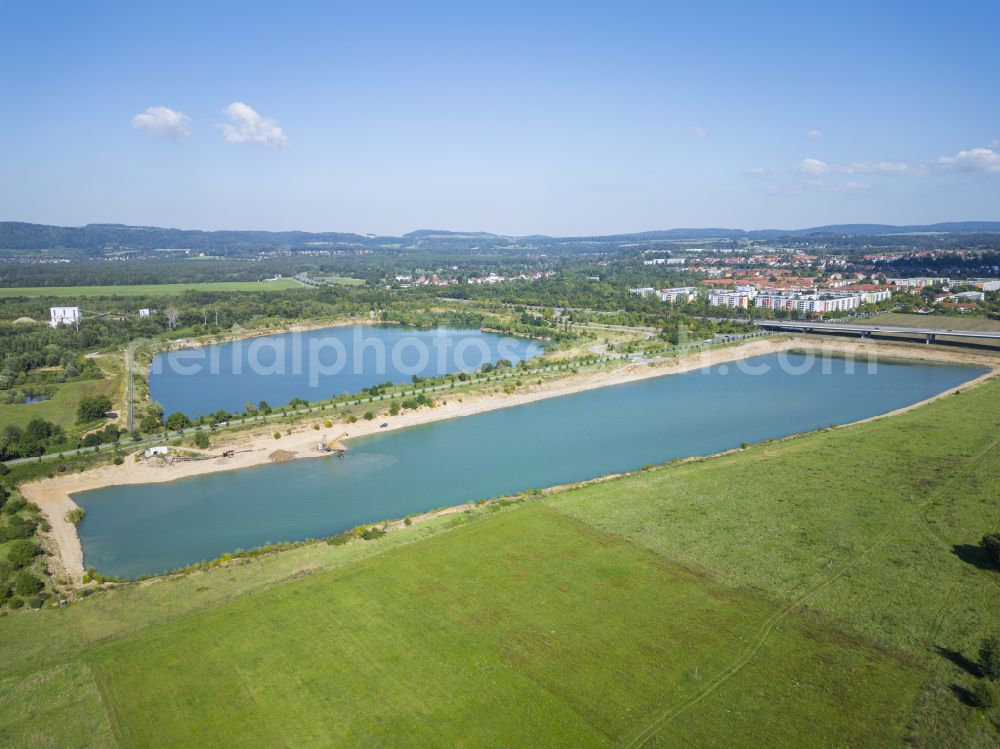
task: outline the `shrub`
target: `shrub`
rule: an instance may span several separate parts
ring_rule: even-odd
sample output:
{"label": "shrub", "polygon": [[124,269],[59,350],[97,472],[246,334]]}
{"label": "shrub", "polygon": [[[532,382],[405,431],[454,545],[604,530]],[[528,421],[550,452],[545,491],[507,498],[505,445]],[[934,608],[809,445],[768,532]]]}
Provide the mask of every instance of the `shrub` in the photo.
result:
{"label": "shrub", "polygon": [[122,465],[124,462],[123,456],[117,455],[113,458],[113,463],[116,465]]}
{"label": "shrub", "polygon": [[380,538],[386,535],[386,531],[377,527],[371,527],[363,530],[360,535],[363,540],[372,540]]}
{"label": "shrub", "polygon": [[313,427],[314,430],[319,430],[320,428],[320,427],[319,423],[313,423],[312,427]]}
{"label": "shrub", "polygon": [[974,707],[984,710],[988,710],[992,708],[996,702],[994,686],[988,681],[980,680],[973,687],[969,692],[969,698]]}
{"label": "shrub", "polygon": [[400,410],[400,406],[398,401],[394,400],[390,403],[389,414],[395,416],[399,414]]}
{"label": "shrub", "polygon": [[3,513],[7,515],[13,515],[19,512],[25,508],[27,503],[23,498],[14,498],[7,500],[3,507]]}
{"label": "shrub", "polygon": [[21,571],[15,579],[14,588],[14,593],[20,596],[30,596],[35,594],[42,590],[44,586],[42,581],[29,572],[25,571]]}
{"label": "shrub", "polygon": [[325,428],[331,428],[333,424],[331,420],[327,419],[326,419],[323,424]]}
{"label": "shrub", "polygon": [[24,567],[28,565],[39,552],[39,548],[35,542],[27,539],[20,539],[12,542],[8,548],[7,556],[9,563],[17,567]]}
{"label": "shrub", "polygon": [[278,441],[281,437],[280,431],[275,431],[273,434],[273,438]]}
{"label": "shrub", "polygon": [[405,517],[407,518],[404,518],[404,525],[408,527],[412,525],[413,520],[409,517]]}
{"label": "shrub", "polygon": [[352,423],[352,424],[357,422],[357,416],[353,414],[351,414],[347,419],[348,423]]}
{"label": "shrub", "polygon": [[42,597],[36,595],[28,598],[27,603],[31,609],[38,609],[42,607],[44,600]]}
{"label": "shrub", "polygon": [[374,419],[375,418],[375,414],[374,412],[369,410],[365,412],[363,418],[366,420],[370,421]]}
{"label": "shrub", "polygon": [[8,606],[12,609],[17,609],[21,608],[24,604],[23,600],[19,598],[14,598],[9,601]]}
{"label": "shrub", "polygon": [[9,518],[5,524],[0,524],[0,543],[16,539],[26,539],[33,535],[35,525],[33,521],[19,516],[14,516]]}
{"label": "shrub", "polygon": [[199,448],[204,449],[208,448],[210,443],[210,439],[207,433],[203,431],[197,431],[194,436],[194,441],[195,445]]}
{"label": "shrub", "polygon": [[80,398],[77,411],[77,423],[83,423],[104,418],[106,413],[112,409],[112,401],[106,396],[84,396]]}
{"label": "shrub", "polygon": [[76,507],[66,513],[65,520],[75,525],[79,524],[84,519],[85,511],[81,507]]}
{"label": "shrub", "polygon": [[993,637],[988,637],[981,645],[979,651],[979,665],[982,672],[986,677],[992,680],[1000,680],[1000,639]]}

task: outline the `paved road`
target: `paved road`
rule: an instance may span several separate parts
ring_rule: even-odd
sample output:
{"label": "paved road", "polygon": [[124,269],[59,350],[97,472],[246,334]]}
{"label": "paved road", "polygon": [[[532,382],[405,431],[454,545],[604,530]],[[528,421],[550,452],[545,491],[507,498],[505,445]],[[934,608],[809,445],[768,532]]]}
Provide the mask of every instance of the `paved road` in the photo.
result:
{"label": "paved road", "polygon": [[767,329],[794,330],[806,332],[849,332],[864,335],[871,333],[921,335],[931,342],[938,336],[979,339],[996,340],[1000,341],[1000,332],[984,331],[955,330],[942,328],[893,326],[811,322],[764,320],[754,323],[759,327]]}

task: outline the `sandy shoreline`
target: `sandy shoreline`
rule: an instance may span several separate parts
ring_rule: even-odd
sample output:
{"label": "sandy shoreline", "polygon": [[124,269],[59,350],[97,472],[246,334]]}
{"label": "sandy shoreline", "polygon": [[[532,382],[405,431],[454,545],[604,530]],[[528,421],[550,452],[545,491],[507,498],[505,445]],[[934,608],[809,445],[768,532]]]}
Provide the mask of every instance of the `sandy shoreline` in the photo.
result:
{"label": "sandy shoreline", "polygon": [[[684,372],[751,357],[800,349],[867,357],[870,353],[880,357],[987,366],[991,371],[961,387],[970,387],[994,375],[1000,358],[968,351],[925,350],[918,345],[878,343],[832,339],[792,337],[757,340],[735,346],[710,350],[654,364],[629,364],[614,370],[577,375],[539,386],[526,384],[518,393],[466,395],[441,391],[439,406],[349,424],[339,419],[329,428],[322,428],[322,420],[339,415],[333,411],[318,414],[295,427],[291,435],[284,434],[277,440],[273,439],[274,425],[262,424],[251,433],[214,443],[209,451],[219,455],[225,449],[236,449],[236,456],[165,465],[157,460],[136,462],[130,454],[121,466],[111,465],[33,482],[20,487],[25,497],[39,506],[52,528],[45,541],[54,553],[49,563],[52,574],[80,585],[84,573],[82,548],[74,525],[65,520],[66,513],[77,506],[69,495],[106,486],[166,482],[186,477],[267,464],[274,450],[292,451],[295,459],[329,457],[316,450],[316,444],[324,433],[332,437],[348,431],[348,447],[351,438],[494,410],[613,385]],[[882,418],[912,409],[954,391],[950,391],[899,410],[862,421]],[[312,429],[312,423],[320,423],[321,430]],[[388,428],[378,429],[382,422],[389,422]]]}

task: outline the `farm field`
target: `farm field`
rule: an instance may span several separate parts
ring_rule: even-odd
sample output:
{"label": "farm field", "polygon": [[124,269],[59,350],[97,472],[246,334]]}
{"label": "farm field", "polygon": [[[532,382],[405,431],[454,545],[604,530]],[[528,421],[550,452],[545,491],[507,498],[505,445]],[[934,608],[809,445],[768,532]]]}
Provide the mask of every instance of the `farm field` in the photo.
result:
{"label": "farm field", "polygon": [[309,546],[236,566],[104,592],[64,609],[20,612],[0,618],[0,743],[22,746],[99,745],[316,745],[327,744],[658,746],[995,746],[999,711],[973,711],[960,697],[976,681],[967,664],[984,636],[999,629],[1000,579],[977,555],[979,537],[1000,525],[1000,381],[886,419],[757,446],[725,456],[678,464],[392,532],[379,541]]}
{"label": "farm field", "polygon": [[268,282],[241,281],[225,282],[183,283],[93,286],[37,287],[0,287],[0,298],[19,297],[78,297],[175,295],[190,291],[236,292],[241,291],[276,291],[304,287],[293,279],[280,279]]}

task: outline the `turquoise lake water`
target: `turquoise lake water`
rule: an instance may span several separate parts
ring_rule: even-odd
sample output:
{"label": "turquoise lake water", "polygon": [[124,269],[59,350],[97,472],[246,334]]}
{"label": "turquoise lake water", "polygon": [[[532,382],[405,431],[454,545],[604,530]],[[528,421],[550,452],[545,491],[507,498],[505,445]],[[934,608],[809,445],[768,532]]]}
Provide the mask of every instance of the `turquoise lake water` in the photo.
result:
{"label": "turquoise lake water", "polygon": [[179,411],[194,417],[221,409],[239,413],[247,402],[255,404],[264,399],[273,407],[285,405],[295,397],[311,401],[322,400],[389,381],[395,384],[410,382],[413,375],[427,377],[472,370],[503,358],[515,363],[542,354],[544,349],[535,341],[468,329],[440,328],[425,330],[399,327],[362,325],[327,328],[299,333],[284,333],[158,355],[151,364],[148,380],[152,398],[163,406],[167,414]]}
{"label": "turquoise lake water", "polygon": [[606,388],[352,440],[346,458],[319,458],[193,477],[162,484],[110,487],[74,495],[87,514],[78,528],[87,564],[106,574],[128,577],[174,569],[239,548],[330,535],[355,526],[469,501],[581,480],[680,457],[709,454],[740,445],[852,421],[898,409],[952,388],[986,371],[978,368],[882,362],[872,374],[866,366],[835,358],[811,365],[800,353],[752,358],[741,366],[729,365]]}

